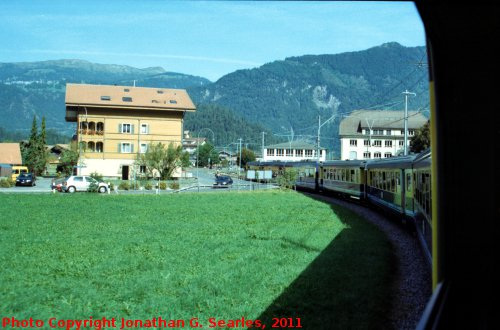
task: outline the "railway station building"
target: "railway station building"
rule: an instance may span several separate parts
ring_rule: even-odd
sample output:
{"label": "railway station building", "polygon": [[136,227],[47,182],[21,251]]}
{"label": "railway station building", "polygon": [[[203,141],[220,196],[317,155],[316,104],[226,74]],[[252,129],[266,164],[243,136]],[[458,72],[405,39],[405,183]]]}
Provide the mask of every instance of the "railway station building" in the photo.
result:
{"label": "railway station building", "polygon": [[[197,110],[185,89],[148,88],[137,87],[101,85],[79,84],[66,84],[66,121],[77,123],[76,136],[79,146],[80,158],[76,174],[87,175],[96,172],[108,178],[119,178],[125,180],[131,179],[143,170],[134,164],[138,154],[146,152],[149,145],[155,143],[182,145],[183,119],[186,112],[193,112]],[[174,176],[181,176],[180,169],[174,172]]]}
{"label": "railway station building", "polygon": [[[313,145],[306,142],[300,141],[292,141],[268,146],[264,147],[263,161],[279,161],[288,162],[310,160],[317,160],[317,147]],[[319,161],[325,161],[326,157],[326,148],[320,148],[320,152]]]}
{"label": "railway station building", "polygon": [[[353,112],[347,117],[340,122],[339,131],[339,135],[341,147],[341,160],[356,160],[384,158],[388,158],[402,154],[404,149],[404,111],[374,110],[358,110]],[[414,136],[416,130],[424,125],[428,120],[421,112],[415,111],[408,111],[408,148],[412,136]]]}

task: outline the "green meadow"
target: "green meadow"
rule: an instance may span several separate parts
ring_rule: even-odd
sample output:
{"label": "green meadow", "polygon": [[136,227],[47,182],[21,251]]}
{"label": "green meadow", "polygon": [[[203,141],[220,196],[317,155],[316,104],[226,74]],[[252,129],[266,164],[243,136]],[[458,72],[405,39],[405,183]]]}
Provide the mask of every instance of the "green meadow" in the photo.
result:
{"label": "green meadow", "polygon": [[373,226],[349,211],[294,192],[276,192],[211,193],[163,195],[115,195],[83,193],[71,194],[0,194],[0,308],[2,315],[19,319],[82,319],[108,317],[146,320],[155,317],[188,320],[196,316],[207,329],[209,318],[227,319],[259,319],[270,328],[274,317],[299,318],[303,329],[387,328],[386,316],[390,306],[390,288],[394,266],[391,247],[385,236]]}

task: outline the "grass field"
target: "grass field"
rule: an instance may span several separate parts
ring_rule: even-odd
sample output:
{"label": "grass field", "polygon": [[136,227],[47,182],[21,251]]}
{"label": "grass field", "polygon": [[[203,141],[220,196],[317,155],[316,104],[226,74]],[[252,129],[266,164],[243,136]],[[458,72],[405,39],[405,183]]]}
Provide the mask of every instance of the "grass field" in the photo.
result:
{"label": "grass field", "polygon": [[149,319],[160,316],[167,319],[186,319],[197,317],[208,327],[207,318],[230,319],[263,319],[271,329],[272,317],[299,317],[304,329],[386,328],[385,316],[389,307],[389,290],[393,262],[390,244],[378,230],[352,213],[293,192],[248,193],[155,195],[137,196],[86,194],[0,194],[0,286],[0,310],[3,316],[47,320],[52,317],[67,319],[110,318]]}

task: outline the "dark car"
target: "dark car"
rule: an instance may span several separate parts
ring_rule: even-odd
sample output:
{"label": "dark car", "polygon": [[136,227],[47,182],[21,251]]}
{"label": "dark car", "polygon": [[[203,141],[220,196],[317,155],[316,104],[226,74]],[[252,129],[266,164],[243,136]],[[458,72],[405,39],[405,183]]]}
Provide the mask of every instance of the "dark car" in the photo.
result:
{"label": "dark car", "polygon": [[36,184],[36,179],[34,174],[30,173],[20,173],[16,179],[16,186],[35,186]]}
{"label": "dark car", "polygon": [[219,175],[215,177],[215,182],[213,185],[214,188],[221,187],[229,187],[233,182],[232,178],[230,176],[224,175]]}

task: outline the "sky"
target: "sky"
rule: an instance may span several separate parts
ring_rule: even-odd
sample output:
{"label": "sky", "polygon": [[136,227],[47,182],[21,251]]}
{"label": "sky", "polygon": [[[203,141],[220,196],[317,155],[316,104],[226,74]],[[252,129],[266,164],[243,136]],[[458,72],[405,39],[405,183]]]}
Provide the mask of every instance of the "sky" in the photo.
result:
{"label": "sky", "polygon": [[195,75],[215,81],[224,75],[240,69],[250,69],[291,56],[329,54],[363,50],[393,41],[409,47],[425,45],[425,32],[416,8],[412,2],[357,2],[245,1],[169,1],[152,0],[132,1],[127,0],[117,1],[18,0],[14,1],[0,0],[0,62],[26,62],[61,59],[81,59],[96,63],[129,65],[137,68],[162,67],[167,71]]}

